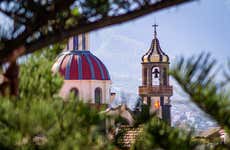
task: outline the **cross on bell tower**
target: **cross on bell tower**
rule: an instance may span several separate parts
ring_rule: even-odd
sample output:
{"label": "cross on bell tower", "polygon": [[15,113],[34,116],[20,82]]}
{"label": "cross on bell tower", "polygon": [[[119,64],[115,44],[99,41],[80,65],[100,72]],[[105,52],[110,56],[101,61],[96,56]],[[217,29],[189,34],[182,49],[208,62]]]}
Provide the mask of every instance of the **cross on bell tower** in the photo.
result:
{"label": "cross on bell tower", "polygon": [[161,118],[170,124],[171,122],[171,109],[170,98],[173,94],[173,87],[169,85],[169,73],[168,75],[169,69],[169,58],[167,54],[162,51],[159,41],[157,37],[157,29],[158,25],[156,24],[155,24],[151,26],[155,27],[154,28],[154,37],[151,44],[150,48],[142,57],[142,84],[139,88],[139,96],[142,97],[143,103],[143,104],[148,105],[150,114],[151,113],[156,113],[159,118]]}
{"label": "cross on bell tower", "polygon": [[154,38],[157,38],[157,31],[156,30],[158,29],[155,29],[159,26],[156,24],[152,25],[153,28],[154,26]]}

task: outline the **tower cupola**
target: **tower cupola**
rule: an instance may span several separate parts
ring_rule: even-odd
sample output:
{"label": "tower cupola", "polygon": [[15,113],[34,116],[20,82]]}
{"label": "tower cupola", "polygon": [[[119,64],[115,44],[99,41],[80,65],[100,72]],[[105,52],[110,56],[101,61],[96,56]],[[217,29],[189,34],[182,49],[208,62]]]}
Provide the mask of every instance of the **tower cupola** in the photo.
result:
{"label": "tower cupola", "polygon": [[154,29],[154,39],[152,40],[150,48],[147,53],[145,53],[142,57],[142,61],[143,63],[156,62],[169,62],[169,58],[167,54],[163,52],[163,50],[161,49],[159,41],[157,37],[157,33],[156,29],[158,25],[155,24],[153,25]]}

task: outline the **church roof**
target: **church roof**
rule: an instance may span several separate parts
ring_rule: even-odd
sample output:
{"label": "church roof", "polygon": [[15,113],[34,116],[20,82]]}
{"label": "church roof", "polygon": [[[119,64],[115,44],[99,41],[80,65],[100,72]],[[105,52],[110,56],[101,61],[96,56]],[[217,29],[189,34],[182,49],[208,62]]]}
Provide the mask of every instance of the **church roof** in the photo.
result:
{"label": "church roof", "polygon": [[163,52],[163,51],[160,46],[159,39],[158,41],[156,29],[157,25],[154,25],[155,29],[154,34],[154,39],[152,41],[150,48],[147,53],[142,56],[142,62],[146,63],[151,62],[169,62],[169,58],[167,54]]}
{"label": "church roof", "polygon": [[[86,49],[87,45],[83,43],[86,41],[83,36],[81,44],[78,43],[79,35],[78,37],[74,37],[70,38],[66,48],[65,51],[60,54],[56,59],[56,61],[53,66],[52,69],[53,72],[58,72],[63,76],[65,80],[110,80],[110,76],[108,71],[103,62],[89,51],[87,50],[78,50],[80,46],[81,49]],[[71,48],[72,50],[69,49]]]}

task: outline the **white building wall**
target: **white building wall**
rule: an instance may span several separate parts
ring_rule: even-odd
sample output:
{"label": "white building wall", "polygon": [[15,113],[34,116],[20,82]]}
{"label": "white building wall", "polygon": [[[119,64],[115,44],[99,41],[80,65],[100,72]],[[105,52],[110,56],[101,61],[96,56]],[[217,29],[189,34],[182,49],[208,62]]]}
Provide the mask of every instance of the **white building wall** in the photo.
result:
{"label": "white building wall", "polygon": [[109,104],[110,100],[110,91],[111,81],[109,80],[65,80],[60,92],[60,96],[64,98],[65,99],[67,99],[71,89],[76,88],[78,89],[79,93],[79,98],[83,100],[86,102],[95,103],[95,97],[94,93],[96,88],[99,87],[102,89],[102,104]]}

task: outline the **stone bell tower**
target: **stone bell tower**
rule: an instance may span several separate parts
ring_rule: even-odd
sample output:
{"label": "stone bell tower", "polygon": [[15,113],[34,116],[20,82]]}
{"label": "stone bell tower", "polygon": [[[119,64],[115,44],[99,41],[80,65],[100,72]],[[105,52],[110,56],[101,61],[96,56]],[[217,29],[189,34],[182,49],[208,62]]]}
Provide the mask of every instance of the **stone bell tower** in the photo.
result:
{"label": "stone bell tower", "polygon": [[151,44],[150,48],[147,52],[147,53],[142,56],[142,84],[139,88],[139,96],[142,97],[143,103],[144,104],[148,105],[149,107],[150,114],[152,113],[156,113],[158,117],[162,118],[164,120],[170,124],[171,124],[171,111],[170,98],[173,94],[173,87],[169,85],[169,57],[161,49],[159,41],[157,37],[157,33],[156,29],[158,25],[154,24],[156,25],[153,25],[154,29],[154,37]]}

